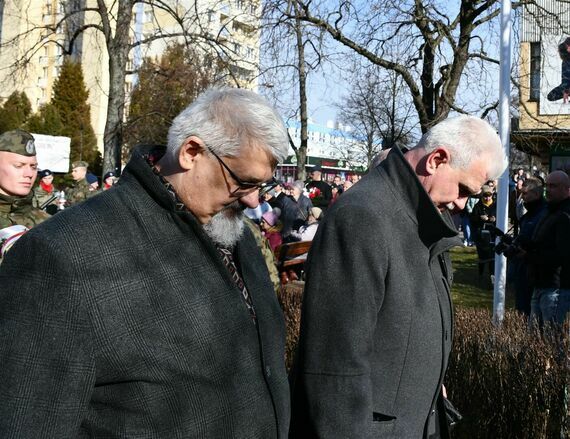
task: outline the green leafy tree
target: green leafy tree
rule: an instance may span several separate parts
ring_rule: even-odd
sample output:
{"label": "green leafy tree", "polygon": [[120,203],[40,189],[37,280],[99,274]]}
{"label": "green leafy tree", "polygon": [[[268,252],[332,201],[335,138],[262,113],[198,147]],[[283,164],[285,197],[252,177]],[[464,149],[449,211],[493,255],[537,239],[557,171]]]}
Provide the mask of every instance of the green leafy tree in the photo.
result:
{"label": "green leafy tree", "polygon": [[14,91],[8,98],[0,110],[0,133],[23,127],[31,112],[31,104],[25,92]]}
{"label": "green leafy tree", "polygon": [[211,60],[195,54],[191,49],[187,49],[182,45],[171,45],[159,60],[145,59],[139,71],[138,82],[132,93],[129,115],[125,131],[126,144],[123,149],[123,157],[126,158],[137,143],[152,143],[165,144],[171,121],[205,89],[212,85],[220,75],[222,67]]}
{"label": "green leafy tree", "polygon": [[101,173],[101,155],[97,148],[95,134],[90,122],[90,106],[87,102],[89,93],[85,86],[81,64],[67,59],[62,65],[60,74],[53,87],[53,95],[51,103],[59,115],[62,126],[60,134],[71,138],[71,161],[82,160],[88,162],[92,171],[96,173]]}
{"label": "green leafy tree", "polygon": [[40,108],[38,112],[29,117],[26,126],[28,131],[36,134],[57,135],[62,135],[64,126],[58,111],[56,107],[52,103],[48,103]]}

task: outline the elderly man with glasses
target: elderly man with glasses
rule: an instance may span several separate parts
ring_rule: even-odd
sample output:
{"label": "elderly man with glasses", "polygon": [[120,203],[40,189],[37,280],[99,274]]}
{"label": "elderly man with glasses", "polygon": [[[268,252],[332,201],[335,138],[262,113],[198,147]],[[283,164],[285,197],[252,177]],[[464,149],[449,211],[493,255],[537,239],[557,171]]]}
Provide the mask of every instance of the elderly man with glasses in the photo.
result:
{"label": "elderly man with glasses", "polygon": [[249,229],[243,227],[242,208],[256,206],[260,192],[272,187],[274,166],[287,155],[287,132],[279,115],[261,97],[250,91],[224,88],[207,91],[175,118],[169,131],[168,147],[142,146],[135,150],[116,188],[64,212],[21,238],[0,269],[0,380],[3,392],[0,401],[0,437],[40,437],[287,438],[289,419],[289,393],[284,362],[284,321],[264,263]]}

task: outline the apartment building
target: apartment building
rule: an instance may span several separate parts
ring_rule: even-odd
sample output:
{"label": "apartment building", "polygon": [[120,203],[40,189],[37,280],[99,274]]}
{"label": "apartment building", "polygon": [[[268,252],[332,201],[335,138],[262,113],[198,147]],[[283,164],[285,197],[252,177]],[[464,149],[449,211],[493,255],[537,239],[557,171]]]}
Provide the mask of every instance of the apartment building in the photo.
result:
{"label": "apartment building", "polygon": [[[64,58],[64,48],[72,46],[71,57],[81,62],[91,107],[91,120],[98,142],[98,146],[102,151],[109,85],[108,56],[103,34],[95,27],[101,22],[101,15],[95,0],[4,0],[0,5],[0,102],[7,98],[14,90],[25,91],[31,102],[34,111],[51,99],[53,82],[57,77]],[[136,72],[144,57],[159,57],[169,43],[187,41],[199,52],[213,54],[226,62],[229,68],[228,82],[249,88],[257,88],[260,34],[259,27],[260,0],[186,0],[174,1],[166,0],[158,7],[143,3],[135,4],[130,25],[131,43],[144,42],[130,50],[127,68],[132,74],[127,75],[125,82],[128,114],[128,95],[136,84],[137,78]],[[109,17],[116,17],[117,2],[108,1]],[[86,28],[77,38],[73,37],[76,29]]]}

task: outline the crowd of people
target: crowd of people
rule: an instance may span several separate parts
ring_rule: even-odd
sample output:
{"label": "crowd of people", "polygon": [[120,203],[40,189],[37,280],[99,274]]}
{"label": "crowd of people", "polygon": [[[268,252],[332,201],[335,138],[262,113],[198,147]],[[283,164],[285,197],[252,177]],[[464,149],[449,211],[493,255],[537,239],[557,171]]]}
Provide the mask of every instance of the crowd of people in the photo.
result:
{"label": "crowd of people", "polygon": [[[570,181],[566,172],[562,170],[557,170],[547,175],[539,173],[536,169],[531,172],[520,168],[515,171],[509,181],[510,187],[508,214],[510,227],[506,238],[502,238],[503,234],[496,227],[497,205],[497,181],[490,181],[482,187],[481,193],[476,197],[470,198],[458,218],[462,232],[465,246],[475,245],[477,250],[479,275],[483,276],[485,268],[493,283],[494,260],[496,254],[504,253],[508,260],[507,281],[515,295],[515,309],[527,316],[531,316],[531,322],[537,322],[541,326],[548,321],[561,325],[570,309],[570,285],[567,278],[570,242],[570,222],[566,222],[570,211]],[[496,239],[501,238],[501,243],[497,248]]]}
{"label": "crowd of people", "polygon": [[[350,437],[449,438],[447,415],[450,408],[443,383],[452,344],[453,317],[450,287],[453,278],[448,249],[462,244],[452,217],[463,212],[470,198],[481,198],[470,213],[474,222],[493,222],[493,190],[488,184],[502,174],[507,165],[501,142],[491,125],[471,115],[446,119],[433,126],[410,151],[386,151],[365,176],[344,182],[336,175],[331,186],[323,180],[320,166],[312,167],[309,183],[298,180],[288,185],[273,178],[277,163],[287,157],[288,135],[280,115],[260,95],[244,89],[214,88],[203,93],[171,122],[166,145],[137,146],[115,187],[98,193],[83,161],[71,165],[75,186],[64,192],[65,208],[50,217],[44,210],[54,190],[49,170],[42,170],[37,199],[32,189],[38,173],[33,136],[21,130],[0,135],[0,234],[16,226],[0,264],[0,437],[304,438],[309,437],[342,438]],[[527,213],[521,217],[515,249],[532,281],[531,313],[541,320],[558,319],[564,300],[570,304],[568,175],[557,170],[546,177],[546,213],[538,217],[543,187],[530,177],[520,186]],[[283,242],[313,240],[308,256],[299,345],[293,369],[287,374],[284,361],[285,327],[268,258]],[[472,223],[476,246],[486,229]]]}

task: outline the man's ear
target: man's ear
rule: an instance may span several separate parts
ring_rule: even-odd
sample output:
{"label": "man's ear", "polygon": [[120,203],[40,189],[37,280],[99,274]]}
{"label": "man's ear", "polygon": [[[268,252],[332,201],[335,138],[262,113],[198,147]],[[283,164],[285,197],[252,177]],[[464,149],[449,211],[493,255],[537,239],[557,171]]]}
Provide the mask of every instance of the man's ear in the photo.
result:
{"label": "man's ear", "polygon": [[204,153],[204,145],[202,141],[198,137],[194,136],[189,136],[184,142],[180,148],[178,152],[178,161],[181,168],[185,170],[188,170],[192,168],[197,157]]}
{"label": "man's ear", "polygon": [[436,171],[439,166],[443,164],[449,164],[450,158],[450,154],[448,149],[444,147],[438,147],[427,155],[425,166],[426,166],[426,170],[428,174],[433,175]]}

